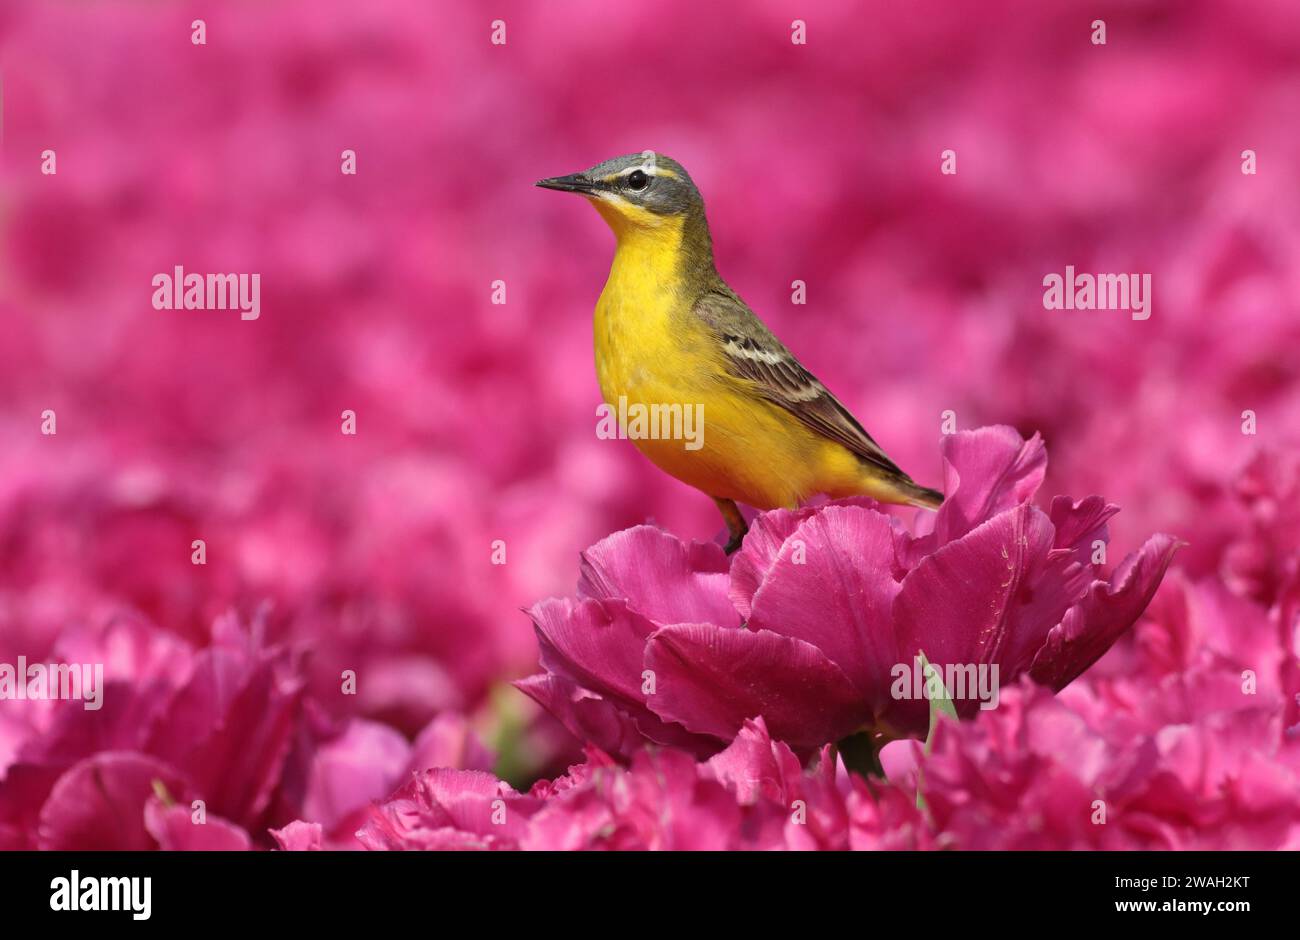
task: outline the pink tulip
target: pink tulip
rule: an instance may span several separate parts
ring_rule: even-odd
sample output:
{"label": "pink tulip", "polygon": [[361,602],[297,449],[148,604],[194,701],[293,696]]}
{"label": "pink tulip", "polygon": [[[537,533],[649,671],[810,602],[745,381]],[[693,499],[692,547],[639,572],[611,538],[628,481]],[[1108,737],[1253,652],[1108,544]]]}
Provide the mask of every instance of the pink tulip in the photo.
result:
{"label": "pink tulip", "polygon": [[[60,637],[52,654],[55,662],[103,664],[102,707],[88,710],[82,701],[5,701],[10,755],[0,775],[0,846],[8,848],[119,849],[244,849],[271,845],[267,831],[299,818],[315,828],[307,842],[333,848],[359,848],[353,836],[369,805],[411,774],[431,766],[487,767],[492,760],[460,716],[441,714],[412,743],[392,727],[358,718],[336,723],[306,694],[296,658],[288,648],[266,642],[261,619],[247,626],[230,616],[216,621],[208,644],[197,649],[139,619],[119,620],[99,630],[70,630]],[[303,845],[300,829],[273,837]]]}
{"label": "pink tulip", "polygon": [[[1046,468],[1046,452],[1037,437],[1026,442],[1008,427],[959,433],[943,441],[947,500],[924,530],[913,532],[866,500],[759,515],[731,567],[714,544],[687,544],[648,526],[617,533],[584,552],[578,599],[543,601],[531,610],[545,672],[518,684],[579,736],[606,750],[629,754],[641,738],[707,755],[735,736],[747,718],[761,715],[776,738],[810,749],[865,729],[891,737],[922,735],[928,726],[929,703],[920,694],[900,698],[896,685],[922,653],[934,667],[997,667],[995,682],[1012,683],[1022,674],[1059,691],[1097,660],[1137,619],[1151,599],[1177,546],[1172,536],[1157,535],[1112,569],[1094,559],[1108,542],[1106,522],[1117,510],[1096,496],[1077,502],[1057,496],[1046,513],[1031,504]],[[972,694],[954,704],[965,718],[981,704]]]}
{"label": "pink tulip", "polygon": [[524,795],[488,774],[439,769],[426,771],[374,808],[357,837],[367,848],[390,850],[432,849],[621,850],[842,849],[853,847],[921,848],[929,841],[910,795],[886,785],[873,795],[860,778],[843,774],[831,749],[822,750],[813,769],[807,771],[789,747],[771,739],[761,719],[746,723],[734,742],[707,762],[698,763],[684,751],[650,746],[637,750],[627,768],[592,748],[585,761],[554,781],[541,781]]}

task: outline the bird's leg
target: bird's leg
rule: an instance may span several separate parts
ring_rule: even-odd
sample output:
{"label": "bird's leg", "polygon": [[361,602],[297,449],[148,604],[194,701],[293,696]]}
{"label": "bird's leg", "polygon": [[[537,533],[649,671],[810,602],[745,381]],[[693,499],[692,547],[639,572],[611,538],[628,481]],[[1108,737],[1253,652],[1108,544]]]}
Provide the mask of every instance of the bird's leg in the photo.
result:
{"label": "bird's leg", "polygon": [[724,550],[727,555],[732,554],[740,548],[748,527],[734,500],[713,497],[715,503],[718,507],[723,516],[731,537]]}

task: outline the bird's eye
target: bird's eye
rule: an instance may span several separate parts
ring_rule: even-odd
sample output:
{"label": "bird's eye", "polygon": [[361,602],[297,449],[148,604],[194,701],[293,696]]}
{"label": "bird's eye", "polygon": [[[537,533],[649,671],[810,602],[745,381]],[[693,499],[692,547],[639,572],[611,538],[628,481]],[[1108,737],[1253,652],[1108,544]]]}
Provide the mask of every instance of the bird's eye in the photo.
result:
{"label": "bird's eye", "polygon": [[649,180],[648,175],[643,171],[639,169],[629,174],[627,178],[627,183],[630,189],[637,191],[643,190],[647,187]]}

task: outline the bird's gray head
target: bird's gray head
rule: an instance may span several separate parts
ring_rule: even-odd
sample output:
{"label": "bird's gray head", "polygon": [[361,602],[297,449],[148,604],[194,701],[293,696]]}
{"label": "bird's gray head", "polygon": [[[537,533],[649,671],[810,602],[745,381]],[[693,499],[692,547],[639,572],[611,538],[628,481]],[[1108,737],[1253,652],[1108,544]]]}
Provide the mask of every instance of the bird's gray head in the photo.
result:
{"label": "bird's gray head", "polygon": [[684,168],[677,161],[651,151],[608,159],[584,172],[539,181],[536,185],[546,188],[579,193],[588,197],[611,223],[654,225],[668,218],[685,216],[703,207],[702,197]]}

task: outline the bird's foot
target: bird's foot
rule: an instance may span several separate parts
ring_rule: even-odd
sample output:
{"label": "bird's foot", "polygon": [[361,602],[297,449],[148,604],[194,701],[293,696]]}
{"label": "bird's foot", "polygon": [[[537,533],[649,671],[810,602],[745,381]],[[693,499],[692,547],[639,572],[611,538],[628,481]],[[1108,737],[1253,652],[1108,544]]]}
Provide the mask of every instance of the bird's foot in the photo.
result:
{"label": "bird's foot", "polygon": [[726,555],[734,554],[742,545],[744,537],[748,531],[748,526],[738,508],[733,500],[713,497],[726,522],[731,537],[724,549]]}

